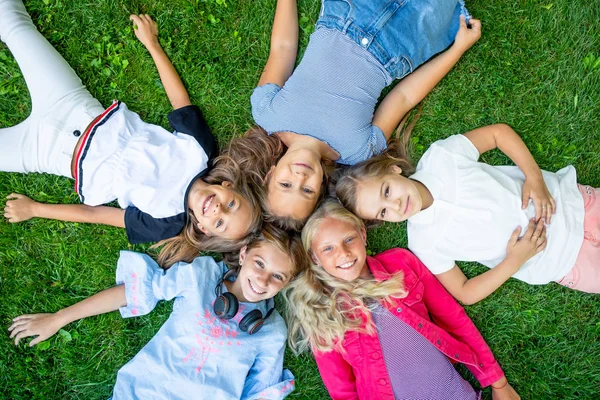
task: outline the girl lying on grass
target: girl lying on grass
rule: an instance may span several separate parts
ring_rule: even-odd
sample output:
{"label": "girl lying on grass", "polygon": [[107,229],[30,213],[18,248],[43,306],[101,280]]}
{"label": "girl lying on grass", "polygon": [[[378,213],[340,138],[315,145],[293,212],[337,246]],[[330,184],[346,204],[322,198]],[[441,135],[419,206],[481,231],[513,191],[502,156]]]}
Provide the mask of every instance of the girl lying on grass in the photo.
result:
{"label": "girl lying on grass", "polygon": [[[106,111],[87,90],[67,63],[35,28],[21,0],[0,0],[0,37],[10,49],[19,65],[29,89],[32,101],[32,113],[25,121],[13,127],[0,129],[0,170],[12,172],[46,172],[75,179],[75,188],[83,205],[41,204],[19,194],[10,194],[4,213],[9,222],[18,222],[37,217],[79,222],[100,223],[126,228],[130,243],[157,241],[177,236],[178,248],[194,247],[213,251],[233,251],[244,245],[240,240],[259,228],[261,219],[258,204],[235,163],[217,158],[211,170],[210,165],[217,153],[217,145],[199,108],[192,104],[179,76],[158,42],[156,23],[147,15],[132,15],[136,36],[152,55],[167,95],[174,109],[167,117],[175,133],[144,122],[123,103],[116,101]],[[116,199],[122,208],[100,206]]]}
{"label": "girl lying on grass", "polygon": [[[261,203],[268,218],[285,228],[299,230],[323,195],[324,165],[334,162],[351,165],[382,152],[393,131],[405,114],[424,98],[480,36],[480,22],[472,19],[470,30],[465,19],[469,15],[460,0],[430,0],[402,2],[385,0],[324,0],[316,26],[300,64],[294,69],[297,54],[298,20],[296,0],[278,0],[272,33],[269,58],[251,98],[253,117],[260,127],[252,128],[243,138],[262,161],[243,169],[258,174],[260,185],[266,193],[261,193]],[[408,74],[405,78],[375,107],[383,89]],[[415,71],[423,63],[446,48],[447,50]]]}
{"label": "girl lying on grass", "polygon": [[123,318],[144,315],[151,311],[159,300],[175,299],[173,313],[147,345],[118,372],[113,394],[113,399],[151,398],[206,399],[257,398],[282,399],[294,389],[293,375],[287,370],[282,370],[286,333],[285,323],[274,307],[273,297],[295,277],[307,264],[306,255],[298,237],[291,237],[279,230],[266,227],[261,234],[239,253],[239,258],[229,271],[223,262],[216,263],[211,257],[198,257],[190,264],[181,262],[164,271],[147,255],[123,251],[118,262],[116,276],[118,285],[53,314],[22,315],[14,319],[8,331],[17,345],[22,338],[38,335],[29,343],[30,347],[49,338],[65,325],[78,319],[119,309]]}
{"label": "girl lying on grass", "polygon": [[417,258],[405,249],[393,249],[372,257],[366,257],[366,232],[362,221],[334,200],[327,200],[310,217],[302,232],[302,242],[312,258],[312,266],[299,276],[285,291],[288,308],[289,343],[297,353],[312,348],[323,380],[333,399],[359,398],[364,399],[476,399],[480,396],[454,369],[452,362],[461,362],[471,371],[483,387],[491,385],[493,399],[519,399],[518,395],[510,386],[487,344],[465,312]]}
{"label": "girl lying on grass", "polygon": [[[599,190],[577,184],[575,170],[571,165],[554,173],[540,170],[524,143],[512,128],[502,123],[480,128],[436,142],[424,153],[413,175],[402,145],[393,146],[384,154],[343,171],[335,186],[336,193],[343,204],[363,219],[394,222],[408,221],[408,246],[436,276],[448,291],[463,304],[473,304],[487,297],[512,276],[531,284],[544,284],[554,281],[571,288],[592,293],[600,293],[600,247],[597,240],[600,236],[600,203],[595,200],[600,194]],[[478,161],[480,155],[499,147],[517,166],[492,166]],[[469,280],[456,265],[455,260],[480,262],[491,269]]]}

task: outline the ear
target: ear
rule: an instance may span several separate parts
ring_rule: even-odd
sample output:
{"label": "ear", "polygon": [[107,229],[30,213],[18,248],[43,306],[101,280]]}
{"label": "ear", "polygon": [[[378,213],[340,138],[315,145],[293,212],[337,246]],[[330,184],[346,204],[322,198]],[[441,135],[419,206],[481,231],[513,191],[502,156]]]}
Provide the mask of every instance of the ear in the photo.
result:
{"label": "ear", "polygon": [[197,225],[198,229],[204,233],[207,237],[210,237],[211,235],[201,223],[197,223]]}
{"label": "ear", "polygon": [[392,173],[400,174],[402,173],[402,169],[397,165],[392,165],[390,169]]}
{"label": "ear", "polygon": [[366,246],[367,244],[367,235],[365,227],[363,226],[360,231],[361,237],[364,245]]}
{"label": "ear", "polygon": [[271,178],[272,174],[276,167],[276,165],[272,165],[269,170],[266,174],[263,180],[263,181],[265,184],[268,183]]}
{"label": "ear", "polygon": [[247,253],[247,246],[245,246],[241,248],[239,254],[239,262],[240,266],[242,265],[246,257]]}
{"label": "ear", "polygon": [[222,182],[221,185],[227,188],[229,188],[233,187],[233,183],[229,181],[226,180]]}

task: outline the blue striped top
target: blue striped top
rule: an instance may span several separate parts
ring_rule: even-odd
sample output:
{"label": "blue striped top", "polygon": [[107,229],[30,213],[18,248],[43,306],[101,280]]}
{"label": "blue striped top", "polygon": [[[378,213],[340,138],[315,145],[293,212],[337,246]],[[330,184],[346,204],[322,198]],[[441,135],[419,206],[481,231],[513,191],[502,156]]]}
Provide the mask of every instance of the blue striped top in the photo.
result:
{"label": "blue striped top", "polygon": [[319,27],[311,36],[302,61],[282,88],[274,84],[268,84],[255,88],[251,98],[253,116],[256,122],[270,134],[287,131],[314,137],[327,143],[340,154],[340,159],[336,161],[341,164],[353,165],[385,150],[386,142],[385,136],[379,128],[372,125],[374,110],[381,92],[393,79],[373,55],[338,30]]}

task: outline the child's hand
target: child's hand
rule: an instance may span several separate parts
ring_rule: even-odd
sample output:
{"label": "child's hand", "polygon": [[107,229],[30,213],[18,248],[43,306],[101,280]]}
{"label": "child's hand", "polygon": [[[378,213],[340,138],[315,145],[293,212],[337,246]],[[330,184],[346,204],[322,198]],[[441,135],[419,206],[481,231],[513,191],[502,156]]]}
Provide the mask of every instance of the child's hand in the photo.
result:
{"label": "child's hand", "polygon": [[507,247],[507,253],[506,260],[510,260],[520,267],[528,260],[545,249],[547,243],[546,236],[546,230],[544,220],[540,219],[537,223],[532,219],[529,223],[528,227],[524,235],[519,238],[521,227],[517,227],[512,234]]}
{"label": "child's hand", "polygon": [[18,345],[19,341],[24,338],[37,335],[37,337],[30,341],[29,346],[33,346],[53,336],[63,326],[58,319],[55,314],[32,314],[30,315],[22,315],[13,319],[13,324],[8,329],[10,333],[10,339],[14,337],[15,345]]}
{"label": "child's hand", "polygon": [[28,197],[20,194],[12,193],[6,197],[8,200],[4,209],[4,217],[11,223],[15,223],[28,220],[35,216],[35,207],[38,203],[32,200]]}
{"label": "child's hand", "polygon": [[478,41],[481,36],[481,24],[480,20],[475,19],[471,18],[469,22],[469,26],[467,26],[464,16],[461,15],[459,29],[455,37],[455,41],[453,47],[458,47],[462,53],[466,52],[474,43]]}
{"label": "child's hand", "polygon": [[134,32],[139,41],[147,48],[154,46],[159,44],[158,39],[158,32],[157,23],[147,14],[143,14],[137,15],[133,14],[129,16],[131,21],[132,19],[134,26]]}
{"label": "child's hand", "polygon": [[537,222],[541,218],[545,218],[546,223],[550,224],[552,215],[556,212],[556,204],[547,187],[541,175],[539,177],[533,178],[526,178],[523,186],[522,197],[522,209],[527,208],[530,199],[533,201],[536,213],[535,218]]}

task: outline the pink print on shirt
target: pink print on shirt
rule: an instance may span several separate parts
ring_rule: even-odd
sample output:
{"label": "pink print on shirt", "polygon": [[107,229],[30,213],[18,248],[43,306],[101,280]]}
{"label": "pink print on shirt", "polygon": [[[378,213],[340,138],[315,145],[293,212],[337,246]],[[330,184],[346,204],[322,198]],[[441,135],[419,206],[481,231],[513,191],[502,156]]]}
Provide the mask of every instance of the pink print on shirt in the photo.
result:
{"label": "pink print on shirt", "polygon": [[[239,333],[238,329],[232,328],[222,320],[213,314],[213,313],[208,307],[203,314],[196,312],[197,323],[201,332],[196,333],[196,339],[197,347],[191,348],[182,360],[186,364],[189,360],[194,360],[196,366],[195,371],[200,373],[210,354],[221,352],[218,347],[232,346],[234,343],[241,347],[241,341],[233,342],[230,339],[236,338]],[[240,308],[233,319],[237,324],[242,318],[242,312],[246,307],[240,304]]]}

